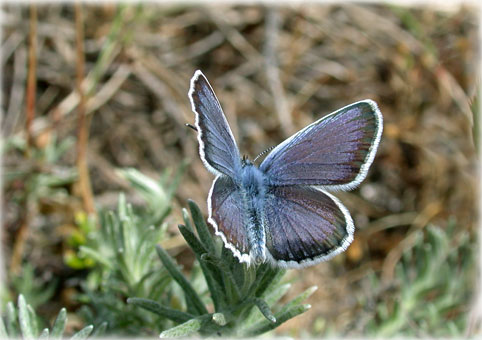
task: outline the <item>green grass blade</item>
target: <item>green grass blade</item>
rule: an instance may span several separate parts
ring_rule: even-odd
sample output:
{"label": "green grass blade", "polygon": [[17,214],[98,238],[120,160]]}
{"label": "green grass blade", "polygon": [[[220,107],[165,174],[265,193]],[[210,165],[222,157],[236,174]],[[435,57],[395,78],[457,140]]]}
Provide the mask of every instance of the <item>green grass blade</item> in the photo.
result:
{"label": "green grass blade", "polygon": [[199,296],[196,292],[192,286],[182,273],[177,267],[173,260],[167,253],[163,248],[157,245],[156,250],[164,266],[168,271],[176,282],[180,285],[183,290],[186,297],[186,303],[193,306],[193,307],[199,315],[205,314],[209,313],[202,302]]}

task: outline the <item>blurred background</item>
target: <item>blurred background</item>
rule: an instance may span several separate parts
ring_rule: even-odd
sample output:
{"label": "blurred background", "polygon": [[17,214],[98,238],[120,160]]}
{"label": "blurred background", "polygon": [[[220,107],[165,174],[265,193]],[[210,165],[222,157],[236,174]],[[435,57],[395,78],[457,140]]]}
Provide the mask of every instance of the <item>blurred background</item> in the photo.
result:
{"label": "blurred background", "polygon": [[[139,211],[150,204],[150,213],[161,211],[165,232],[160,242],[189,274],[195,258],[177,229],[188,199],[193,199],[207,216],[206,198],[213,179],[200,161],[196,133],[184,125],[195,121],[187,95],[193,71],[200,69],[207,76],[222,105],[242,153],[252,158],[324,115],[356,101],[369,98],[377,102],[384,117],[384,131],[378,152],[365,181],[355,191],[335,193],[351,212],[356,226],[355,239],[348,251],[329,262],[287,273],[292,286],[286,299],[315,284],[319,288],[308,300],[312,310],[282,325],[274,334],[295,336],[362,335],[472,335],[478,330],[478,319],[471,306],[475,300],[477,265],[477,158],[480,78],[478,37],[480,20],[477,9],[468,6],[420,7],[369,4],[286,4],[279,6],[220,4],[106,4],[97,6],[68,4],[2,5],[2,122],[3,196],[2,204],[4,280],[1,292],[2,306],[22,292],[41,317],[49,319],[64,305],[69,311],[71,328],[109,316],[109,308],[80,313],[84,305],[102,304],[100,283],[105,271],[92,278],[100,260],[79,251],[95,237],[96,222],[89,222],[100,211],[116,209],[120,191]],[[141,194],[136,186],[163,177],[162,209]]]}

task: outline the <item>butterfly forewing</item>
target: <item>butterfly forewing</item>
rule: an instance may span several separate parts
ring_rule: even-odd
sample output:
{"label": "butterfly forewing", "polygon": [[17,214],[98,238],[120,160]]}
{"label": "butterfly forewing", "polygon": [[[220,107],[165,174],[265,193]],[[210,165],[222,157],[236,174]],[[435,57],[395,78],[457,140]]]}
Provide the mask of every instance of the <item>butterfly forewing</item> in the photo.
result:
{"label": "butterfly forewing", "polygon": [[230,178],[222,176],[215,179],[209,195],[208,202],[210,214],[209,221],[215,228],[215,233],[221,237],[225,245],[232,250],[235,256],[242,262],[249,262],[249,257],[248,238],[246,229],[247,219],[243,204],[243,197],[238,189]]}
{"label": "butterfly forewing", "polygon": [[319,189],[307,187],[288,186],[286,187],[270,187],[264,205],[264,213],[266,236],[266,247],[274,263],[279,266],[291,268],[303,267],[327,260],[346,249],[353,239],[354,228],[352,219],[346,208],[333,196]]}
{"label": "butterfly forewing", "polygon": [[193,112],[196,114],[196,127],[198,131],[198,138],[200,146],[200,152],[201,158],[208,169],[217,175],[222,174],[235,178],[236,171],[240,168],[240,155],[233,136],[219,102],[216,97],[209,83],[201,71],[196,71],[191,81],[191,87],[189,93]]}
{"label": "butterfly forewing", "polygon": [[321,186],[331,189],[347,190],[355,187],[365,178],[369,167],[373,160],[382,133],[382,117],[375,103],[369,99],[345,107],[319,120],[305,128],[276,147],[261,164],[260,168],[268,177],[272,185],[312,185]]}

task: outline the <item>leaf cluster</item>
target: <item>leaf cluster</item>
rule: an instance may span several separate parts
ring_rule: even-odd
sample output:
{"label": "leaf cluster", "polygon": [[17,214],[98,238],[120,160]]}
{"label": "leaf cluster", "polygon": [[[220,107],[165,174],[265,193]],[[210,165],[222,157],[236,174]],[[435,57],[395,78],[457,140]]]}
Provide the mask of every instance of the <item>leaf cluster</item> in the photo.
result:
{"label": "leaf cluster", "polygon": [[290,284],[284,284],[281,280],[286,270],[273,267],[268,263],[255,266],[239,262],[228,249],[212,236],[198,207],[193,201],[189,201],[192,223],[187,211],[183,209],[184,225],[179,225],[179,230],[194,253],[207,286],[207,296],[203,296],[192,284],[193,278],[189,280],[177,265],[172,257],[160,246],[156,247],[157,253],[164,267],[172,278],[182,289],[185,299],[186,311],[168,307],[154,300],[137,297],[128,298],[128,303],[141,307],[155,314],[173,321],[179,325],[161,332],[160,337],[173,337],[188,336],[196,333],[203,336],[213,335],[251,337],[262,334],[274,329],[284,322],[308,310],[311,306],[302,303],[317,287],[312,287],[287,303],[281,305],[280,300],[290,288]]}

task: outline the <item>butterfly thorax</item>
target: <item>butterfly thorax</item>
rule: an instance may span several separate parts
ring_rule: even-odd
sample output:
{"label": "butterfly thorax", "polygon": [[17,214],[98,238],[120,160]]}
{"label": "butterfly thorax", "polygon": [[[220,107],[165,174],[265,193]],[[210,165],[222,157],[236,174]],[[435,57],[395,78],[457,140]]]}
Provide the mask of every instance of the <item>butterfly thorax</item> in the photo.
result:
{"label": "butterfly thorax", "polygon": [[264,216],[263,215],[264,207],[263,207],[266,196],[266,180],[263,172],[256,167],[248,159],[243,159],[240,179],[239,184],[240,191],[242,192],[244,208],[248,216],[247,230],[250,246],[250,256],[255,263],[264,262],[265,258],[265,233],[263,225]]}

